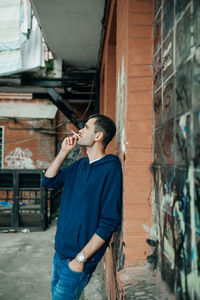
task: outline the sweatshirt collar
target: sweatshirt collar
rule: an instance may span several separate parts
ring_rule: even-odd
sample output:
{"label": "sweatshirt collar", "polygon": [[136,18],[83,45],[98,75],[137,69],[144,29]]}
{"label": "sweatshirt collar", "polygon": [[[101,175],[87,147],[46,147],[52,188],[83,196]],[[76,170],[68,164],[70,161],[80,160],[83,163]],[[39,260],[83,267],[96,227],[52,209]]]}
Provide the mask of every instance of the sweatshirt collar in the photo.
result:
{"label": "sweatshirt collar", "polygon": [[95,162],[98,161],[104,157],[105,157],[105,155],[97,159],[90,162],[88,163],[91,164]]}

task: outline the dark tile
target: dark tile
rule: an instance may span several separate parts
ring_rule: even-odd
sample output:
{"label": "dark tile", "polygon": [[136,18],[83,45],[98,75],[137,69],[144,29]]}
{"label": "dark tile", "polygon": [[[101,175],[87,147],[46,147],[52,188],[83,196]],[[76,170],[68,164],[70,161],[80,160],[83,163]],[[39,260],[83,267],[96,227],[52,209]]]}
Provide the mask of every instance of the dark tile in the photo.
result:
{"label": "dark tile", "polygon": [[161,44],[161,12],[160,12],[154,22],[154,53],[160,48]]}
{"label": "dark tile", "polygon": [[187,5],[187,4],[191,2],[191,0],[176,0],[175,5],[176,18],[178,18],[180,15],[185,9]]}
{"label": "dark tile", "polygon": [[162,63],[161,56],[161,52],[160,50],[154,58],[153,61],[153,89],[154,91],[158,89],[161,85],[162,73]]}
{"label": "dark tile", "polygon": [[170,219],[169,221],[171,222],[171,218],[173,217],[173,213],[172,209],[173,203],[174,182],[175,176],[175,171],[173,166],[169,166],[165,167],[162,167],[162,183],[163,197],[168,200],[165,200],[164,203],[163,208],[168,215],[168,219]]}
{"label": "dark tile", "polygon": [[200,107],[200,48],[199,46],[196,50],[193,63],[192,64],[192,70],[193,74],[192,79],[192,104],[195,109],[197,108],[198,110]]}
{"label": "dark tile", "polygon": [[163,121],[165,122],[168,120],[172,119],[174,116],[175,98],[175,83],[174,76],[173,76],[164,84],[163,89]]}
{"label": "dark tile", "polygon": [[174,24],[174,0],[168,0],[164,2],[163,7],[163,39],[165,39],[165,38],[168,33],[172,28]]}
{"label": "dark tile", "polygon": [[153,100],[154,117],[155,128],[156,128],[161,124],[162,118],[162,104],[161,89],[155,94],[154,93]]}
{"label": "dark tile", "polygon": [[194,146],[194,163],[196,168],[200,168],[200,111],[194,114],[194,122],[193,126],[194,130],[194,142],[193,140]]}
{"label": "dark tile", "polygon": [[198,231],[200,235],[200,171],[195,171],[194,174],[194,183],[195,199],[194,197],[195,205],[195,223],[196,231]]}
{"label": "dark tile", "polygon": [[154,3],[154,15],[155,17],[157,13],[161,6],[162,0],[155,0]]}
{"label": "dark tile", "polygon": [[177,67],[181,63],[190,55],[191,41],[191,34],[190,30],[191,26],[191,17],[190,12],[188,9],[187,11],[176,27],[176,50],[175,48],[176,54],[176,63]]}
{"label": "dark tile", "polygon": [[[158,167],[155,168],[154,178],[154,182],[155,198],[154,198],[156,205],[157,203],[157,206],[153,208],[157,209],[160,204],[160,200],[162,196],[161,195],[161,188],[160,184],[161,180],[161,169]],[[158,216],[157,213],[155,214],[154,215],[155,220],[158,220]]]}
{"label": "dark tile", "polygon": [[161,165],[162,161],[162,132],[161,128],[157,130],[155,130],[154,135],[154,161],[157,165]]}
{"label": "dark tile", "polygon": [[173,49],[174,45],[173,38],[173,30],[166,40],[163,44],[162,64],[163,80],[164,82],[174,71],[174,58]]}
{"label": "dark tile", "polygon": [[192,65],[191,61],[188,61],[187,63],[180,66],[177,71],[176,78],[176,82],[175,86],[176,92],[176,102],[175,100],[176,107],[175,112],[177,116],[182,114],[188,111],[191,107],[191,97],[192,95],[191,90],[192,70]]}
{"label": "dark tile", "polygon": [[176,164],[180,166],[188,167],[189,163],[191,159],[191,119],[190,115],[183,115],[177,120],[175,124],[176,128],[175,127],[176,138],[175,142],[176,152]]}
{"label": "dark tile", "polygon": [[194,15],[193,19],[194,33],[194,45],[197,46],[200,44],[200,33],[199,35],[200,29],[200,1],[198,0],[193,0],[194,4]]}
{"label": "dark tile", "polygon": [[164,164],[167,165],[172,165],[174,162],[174,124],[173,120],[169,122],[163,127],[163,140],[162,144],[163,152],[163,156]]}

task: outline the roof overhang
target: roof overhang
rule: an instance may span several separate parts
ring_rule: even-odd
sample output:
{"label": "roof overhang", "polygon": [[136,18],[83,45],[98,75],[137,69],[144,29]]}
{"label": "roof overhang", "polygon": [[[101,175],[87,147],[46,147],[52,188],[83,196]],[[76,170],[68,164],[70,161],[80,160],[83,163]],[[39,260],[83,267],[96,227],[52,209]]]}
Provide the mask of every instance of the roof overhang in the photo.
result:
{"label": "roof overhang", "polygon": [[46,42],[51,51],[53,52],[54,56],[63,60],[64,64],[77,68],[81,68],[88,69],[97,67],[101,36],[102,25],[102,21],[104,14],[104,10],[105,0],[61,0],[57,1],[53,0],[30,0],[38,22],[40,26]]}
{"label": "roof overhang", "polygon": [[[0,103],[0,117],[17,118],[25,118],[44,119],[42,118],[49,119],[54,119],[58,109],[55,105],[43,104],[36,104],[38,103],[30,104],[26,104],[22,103],[22,107],[19,102],[16,104]],[[22,108],[23,105],[23,110]]]}

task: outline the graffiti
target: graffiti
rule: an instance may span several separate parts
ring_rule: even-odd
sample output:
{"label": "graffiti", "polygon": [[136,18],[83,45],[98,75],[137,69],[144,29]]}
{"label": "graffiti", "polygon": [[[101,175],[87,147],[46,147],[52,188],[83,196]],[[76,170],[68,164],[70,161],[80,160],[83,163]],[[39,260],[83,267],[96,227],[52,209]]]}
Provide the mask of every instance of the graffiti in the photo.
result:
{"label": "graffiti", "polygon": [[176,114],[179,115],[188,111],[188,110],[191,106],[191,93],[192,95],[191,88],[191,62],[189,62],[179,68],[177,72],[176,81]]}
{"label": "graffiti", "polygon": [[196,167],[198,167],[200,164],[200,112],[196,112],[198,113],[195,113],[194,118],[194,141],[195,141],[194,145],[195,157],[194,162]]}
{"label": "graffiti", "polygon": [[[152,254],[147,260],[159,270],[170,289],[175,295],[176,299],[187,300],[200,299],[200,103],[199,99],[200,87],[200,74],[199,70],[200,60],[199,40],[200,18],[200,2],[196,0],[178,0],[176,1],[163,1],[161,5],[163,14],[160,21],[164,36],[161,40],[160,50],[154,49],[154,94],[153,103],[155,124],[154,137],[154,161],[152,168],[154,184],[152,204],[152,224],[150,237],[155,243]],[[155,16],[155,24],[158,24],[158,11]],[[192,8],[196,8],[192,19],[191,14]]]}
{"label": "graffiti", "polygon": [[166,164],[172,164],[174,160],[173,153],[173,147],[174,149],[173,140],[174,136],[173,131],[173,125],[174,127],[173,121],[171,121],[164,127],[163,128],[163,141],[162,146],[163,150],[164,158]]}
{"label": "graffiti", "polygon": [[37,160],[36,162],[37,168],[42,169],[47,169],[49,167],[50,163],[45,161]]}
{"label": "graffiti", "polygon": [[125,155],[126,145],[125,146],[126,132],[126,124],[127,104],[127,81],[124,63],[124,58],[122,58],[122,63],[121,68],[118,72],[117,92],[116,111],[116,117],[117,135],[118,149],[120,153],[122,150],[123,155]]}
{"label": "graffiti", "polygon": [[153,67],[154,71],[153,80],[154,86],[154,90],[158,89],[161,84],[161,77],[162,65],[161,56],[161,52],[160,50],[156,56],[155,55]]}
{"label": "graffiti", "polygon": [[158,129],[158,130],[155,131],[154,136],[154,159],[157,165],[160,165],[162,160],[162,131]]}
{"label": "graffiti", "polygon": [[161,88],[154,96],[153,101],[154,101],[153,105],[154,111],[154,117],[155,127],[158,127],[161,122],[162,114],[162,103],[161,92]]}
{"label": "graffiti", "polygon": [[164,109],[163,110],[163,117],[164,121],[168,121],[166,120],[173,118],[174,108],[174,103],[173,99],[174,95],[174,77],[172,77],[172,78],[168,80],[166,84],[164,85],[163,98]]}
{"label": "graffiti", "polygon": [[9,153],[10,154],[5,157],[5,162],[7,163],[7,167],[11,169],[34,169],[36,168],[31,158],[30,157],[32,156],[32,152],[27,148],[26,149],[22,149],[19,147],[16,148],[16,149]]}

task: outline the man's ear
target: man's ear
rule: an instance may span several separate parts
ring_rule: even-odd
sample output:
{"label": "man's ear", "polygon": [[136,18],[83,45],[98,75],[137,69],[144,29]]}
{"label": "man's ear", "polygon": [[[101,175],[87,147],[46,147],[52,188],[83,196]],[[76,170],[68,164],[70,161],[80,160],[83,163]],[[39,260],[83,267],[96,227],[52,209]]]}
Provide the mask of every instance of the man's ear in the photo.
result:
{"label": "man's ear", "polygon": [[103,132],[100,131],[96,133],[95,141],[102,142],[103,138],[104,137]]}

